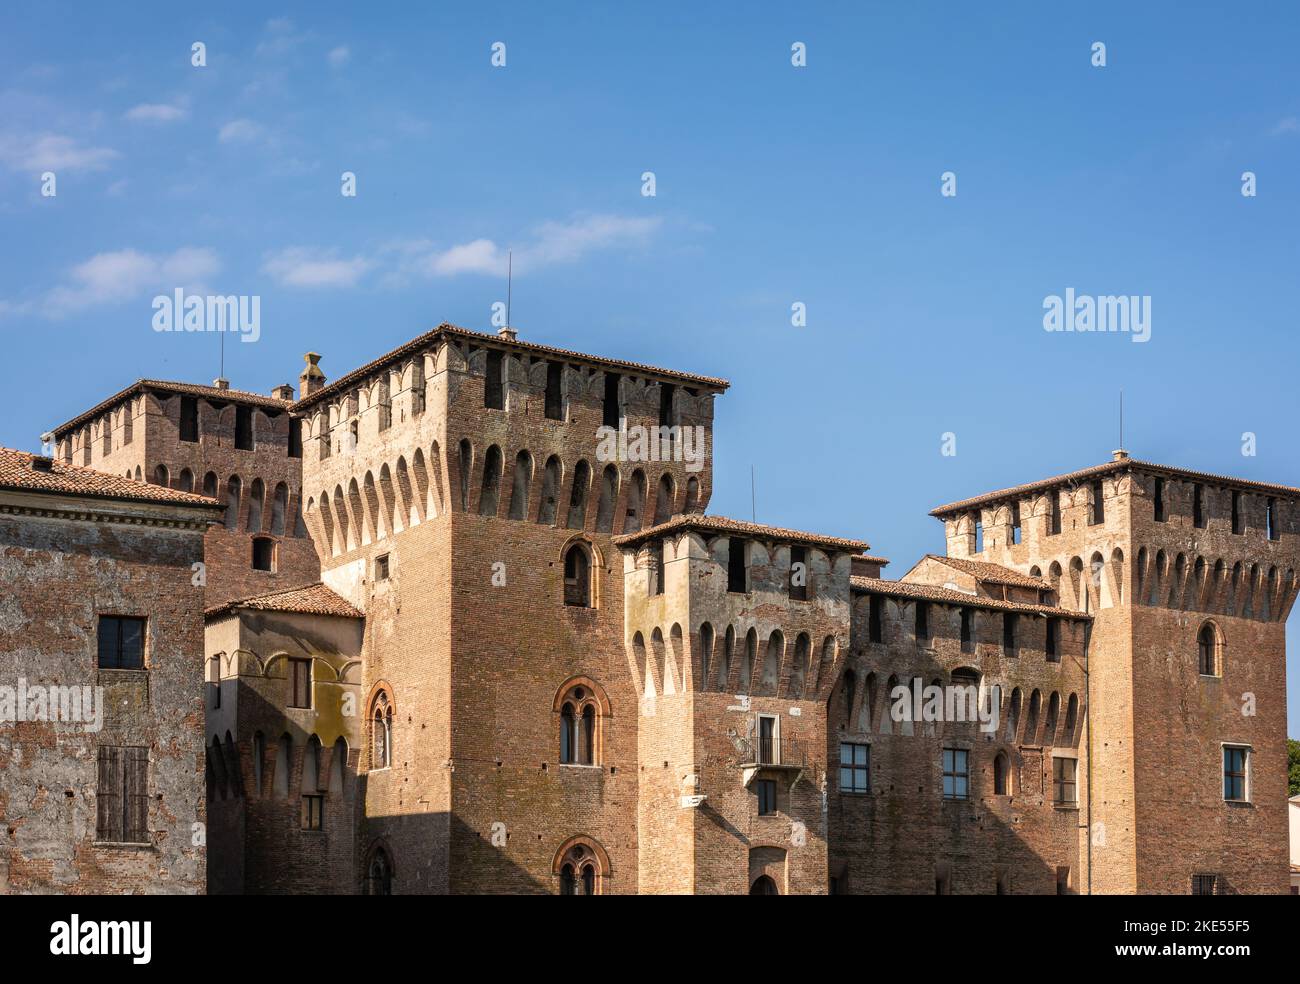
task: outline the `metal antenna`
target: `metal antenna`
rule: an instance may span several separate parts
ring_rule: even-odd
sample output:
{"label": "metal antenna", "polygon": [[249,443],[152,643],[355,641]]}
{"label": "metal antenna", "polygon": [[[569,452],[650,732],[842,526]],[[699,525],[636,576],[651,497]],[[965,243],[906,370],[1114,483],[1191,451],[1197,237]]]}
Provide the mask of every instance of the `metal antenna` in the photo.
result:
{"label": "metal antenna", "polygon": [[507,301],[507,315],[506,328],[511,327],[512,280],[512,250],[508,250],[508,278]]}
{"label": "metal antenna", "polygon": [[1119,394],[1119,448],[1124,449],[1123,419],[1123,391],[1121,387]]}
{"label": "metal antenna", "polygon": [[224,342],[225,330],[219,332],[220,342],[219,379],[224,379]]}
{"label": "metal antenna", "polygon": [[756,498],[754,465],[751,463],[751,514],[752,522],[756,523]]}

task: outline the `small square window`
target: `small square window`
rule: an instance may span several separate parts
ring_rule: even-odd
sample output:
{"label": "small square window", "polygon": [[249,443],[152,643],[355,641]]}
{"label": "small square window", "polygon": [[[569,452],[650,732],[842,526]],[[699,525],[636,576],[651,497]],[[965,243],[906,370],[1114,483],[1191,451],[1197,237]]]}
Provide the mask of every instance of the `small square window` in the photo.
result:
{"label": "small square window", "polygon": [[275,566],[276,543],[273,539],[265,537],[257,537],[252,540],[252,568],[259,571],[274,572]]}
{"label": "small square window", "polygon": [[776,780],[759,780],[755,783],[758,803],[758,812],[760,816],[768,816],[775,815],[777,811],[776,800]]}
{"label": "small square window", "polygon": [[840,743],[840,792],[863,794],[870,792],[869,766],[870,746],[863,743]]}
{"label": "small square window", "polygon": [[1194,874],[1192,877],[1192,882],[1191,895],[1215,895],[1216,874]]}
{"label": "small square window", "polygon": [[943,777],[943,798],[949,800],[964,800],[969,798],[969,782],[968,751],[964,749],[946,748],[942,751]]}
{"label": "small square window", "polygon": [[144,669],[143,651],[147,619],[136,617],[100,616],[98,627],[98,666],[102,669]]}

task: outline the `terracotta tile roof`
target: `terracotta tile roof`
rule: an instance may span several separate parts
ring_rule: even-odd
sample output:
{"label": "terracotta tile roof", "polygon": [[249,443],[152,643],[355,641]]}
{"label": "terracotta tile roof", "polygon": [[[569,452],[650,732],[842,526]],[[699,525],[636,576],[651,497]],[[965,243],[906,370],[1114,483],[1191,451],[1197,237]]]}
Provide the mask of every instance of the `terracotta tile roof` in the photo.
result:
{"label": "terracotta tile roof", "polygon": [[[12,449],[0,448],[0,488],[29,492],[70,495],[221,509],[221,504],[215,499],[149,484]],[[33,461],[49,462],[49,471],[33,469]]]}
{"label": "terracotta tile roof", "polygon": [[932,559],[949,567],[972,575],[979,580],[991,583],[1044,590],[1052,590],[1052,584],[1040,578],[1035,578],[998,564],[926,553],[925,558]]}
{"label": "terracotta tile roof", "polygon": [[669,370],[644,364],[608,358],[533,343],[507,339],[495,334],[476,332],[443,322],[431,331],[424,333],[368,363],[346,374],[310,396],[299,400],[294,408],[302,410],[350,388],[387,365],[398,361],[427,347],[440,337],[460,338],[492,343],[501,346],[538,354],[585,361],[607,366],[694,383],[707,388],[726,390],[730,383],[724,379]]}
{"label": "terracotta tile roof", "polygon": [[204,615],[210,617],[239,609],[286,612],[355,618],[363,618],[364,614],[331,589],[318,582],[307,586],[289,589],[236,600],[208,609]]}
{"label": "terracotta tile roof", "polygon": [[765,539],[820,546],[831,549],[856,553],[869,549],[869,544],[864,541],[839,538],[739,521],[725,517],[690,514],[676,517],[664,523],[633,533],[614,537],[613,542],[619,546],[628,546],[681,529],[696,529],[708,532],[725,533],[739,533]]}
{"label": "terracotta tile roof", "polygon": [[1029,604],[985,598],[946,588],[917,583],[852,576],[849,584],[854,591],[933,601],[960,606],[1026,613],[1052,615],[1078,619],[1091,619],[1091,615],[1054,606]]}
{"label": "terracotta tile roof", "polygon": [[1300,497],[1300,488],[1237,478],[1158,464],[1126,457],[1050,478],[987,493],[943,505],[931,510],[930,515],[938,517],[1000,500],[1020,497],[1057,486],[1071,484],[1134,468],[1175,478],[1216,483],[1249,491],[1273,492],[1288,497]]}
{"label": "terracotta tile roof", "polygon": [[877,564],[884,566],[888,566],[890,562],[887,558],[881,556],[865,555],[856,555],[853,559],[865,562]]}
{"label": "terracotta tile roof", "polygon": [[180,382],[145,379],[141,379],[81,414],[54,429],[53,434],[60,436],[101,415],[127,398],[150,389],[162,390],[172,393],[246,404],[282,411],[292,408],[293,402],[246,391]]}

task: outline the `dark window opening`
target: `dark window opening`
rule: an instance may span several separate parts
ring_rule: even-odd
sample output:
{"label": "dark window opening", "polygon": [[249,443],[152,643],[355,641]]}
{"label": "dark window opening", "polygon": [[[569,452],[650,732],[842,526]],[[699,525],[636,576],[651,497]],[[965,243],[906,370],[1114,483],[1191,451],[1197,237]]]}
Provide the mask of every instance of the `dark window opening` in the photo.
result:
{"label": "dark window opening", "polygon": [[270,572],[275,571],[275,549],[276,545],[274,539],[263,537],[257,537],[252,540],[252,566],[254,570]]}
{"label": "dark window opening", "polygon": [[617,374],[606,372],[604,379],[603,424],[610,427],[619,428],[621,414],[619,403],[619,393],[621,377]]}
{"label": "dark window opening", "polygon": [[590,578],[590,562],[585,550],[580,544],[573,544],[565,554],[564,563],[564,605],[578,607],[590,607],[591,601]]}
{"label": "dark window opening", "polygon": [[776,814],[777,810],[776,796],[777,792],[777,785],[775,780],[761,779],[755,783],[757,797],[758,815],[763,816],[771,816]]}
{"label": "dark window opening", "polygon": [[1011,508],[1012,524],[1012,544],[1020,544],[1022,539],[1022,532],[1020,508],[1019,503],[1013,503]]}
{"label": "dark window opening", "polygon": [[963,608],[960,613],[960,636],[961,650],[968,653],[973,651],[973,619],[974,615],[971,609]]}
{"label": "dark window opening", "polygon": [[871,595],[869,602],[869,642],[878,643],[883,641],[883,598],[877,595]]}
{"label": "dark window opening", "polygon": [[1047,662],[1059,662],[1058,638],[1060,622],[1056,617],[1048,617],[1046,624],[1045,653]]}
{"label": "dark window opening", "polygon": [[915,613],[915,634],[917,642],[923,642],[929,640],[928,611],[928,603],[923,601],[917,601]]}
{"label": "dark window opening", "polygon": [[199,438],[198,415],[198,401],[195,397],[182,396],[180,403],[180,432],[179,439],[184,442],[197,442]]}
{"label": "dark window opening", "polygon": [[253,426],[253,409],[246,406],[236,406],[235,448],[239,450],[253,450],[254,445]]}
{"label": "dark window opening", "polygon": [[1059,492],[1053,491],[1050,496],[1049,534],[1054,535],[1061,533],[1062,526],[1062,522]]}
{"label": "dark window opening", "polygon": [[1011,656],[1016,655],[1016,632],[1018,616],[1014,613],[1004,612],[1003,616],[1002,637],[1002,644],[1004,655]]}
{"label": "dark window opening", "polygon": [[146,624],[146,618],[134,617],[100,616],[98,626],[98,666],[102,669],[144,669],[143,655]]}
{"label": "dark window opening", "polygon": [[1241,534],[1243,531],[1241,520],[1241,512],[1240,508],[1241,500],[1241,496],[1239,492],[1233,492],[1231,495],[1231,530],[1233,534]]}
{"label": "dark window opening", "polygon": [[655,540],[651,547],[650,590],[651,595],[664,595],[665,583],[664,540]]}
{"label": "dark window opening", "polygon": [[375,560],[375,573],[374,577],[375,581],[385,581],[389,579],[390,573],[390,562],[388,554],[378,556]]}
{"label": "dark window opening", "polygon": [[547,362],[547,377],[545,395],[545,418],[559,420],[563,420],[562,382],[563,376],[563,364],[555,362]]}
{"label": "dark window opening", "polygon": [[1166,518],[1164,495],[1165,485],[1163,478],[1156,478],[1154,488],[1154,519],[1158,522],[1164,522]]}
{"label": "dark window opening", "polygon": [[502,376],[503,362],[503,353],[498,351],[489,351],[487,355],[485,388],[484,393],[484,407],[492,409],[504,409]]}
{"label": "dark window opening", "polygon": [[304,659],[293,658],[288,660],[289,666],[290,698],[288,707],[297,708],[310,708],[312,695],[311,674],[311,659]]}
{"label": "dark window opening", "polygon": [[320,794],[309,794],[302,797],[301,829],[317,831],[322,830],[322,820],[324,796]]}
{"label": "dark window opening", "polygon": [[1101,481],[1091,483],[1092,500],[1091,507],[1091,525],[1097,525],[1103,524],[1105,520],[1103,485]]}
{"label": "dark window opening", "polygon": [[789,589],[789,597],[793,600],[807,600],[807,583],[808,569],[806,548],[799,546],[791,547],[791,565]]}
{"label": "dark window opening", "polygon": [[1206,519],[1204,505],[1204,487],[1197,483],[1193,488],[1193,512],[1194,526],[1197,528],[1205,528],[1206,524]]}
{"label": "dark window opening", "polygon": [[303,454],[302,441],[302,428],[303,422],[301,418],[290,418],[289,422],[288,445],[287,457],[296,458],[301,458]]}
{"label": "dark window opening", "polygon": [[748,573],[746,561],[746,544],[744,540],[732,537],[729,541],[728,564],[728,592],[735,593],[746,593],[748,589]]}
{"label": "dark window opening", "polygon": [[1278,524],[1277,501],[1272,498],[1267,499],[1266,515],[1267,539],[1276,541],[1280,539],[1280,530]]}
{"label": "dark window opening", "polygon": [[671,426],[675,423],[673,410],[675,391],[675,386],[671,384],[660,383],[659,426]]}

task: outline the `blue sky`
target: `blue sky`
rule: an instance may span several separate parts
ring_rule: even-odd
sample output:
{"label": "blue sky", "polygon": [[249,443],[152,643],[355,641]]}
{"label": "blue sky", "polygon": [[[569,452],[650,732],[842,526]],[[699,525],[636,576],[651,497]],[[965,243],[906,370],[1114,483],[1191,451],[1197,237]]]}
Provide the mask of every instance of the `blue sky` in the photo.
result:
{"label": "blue sky", "polygon": [[[866,538],[903,572],[922,551],[942,549],[941,527],[925,513],[937,503],[1103,461],[1117,442],[1117,397],[1125,389],[1126,444],[1136,457],[1300,486],[1294,434],[1296,231],[1300,226],[1300,11],[1292,4],[882,4],[540,5],[237,5],[187,14],[171,4],[49,5],[11,8],[0,41],[0,329],[5,345],[0,445],[36,448],[37,435],[140,376],[208,381],[218,375],[217,335],[153,333],[151,298],[179,287],[261,297],[262,336],[255,345],[228,340],[225,372],[235,386],[262,391],[297,377],[303,352],[314,348],[333,377],[443,320],[485,330],[503,290],[503,251],[515,249],[514,320],[522,338],[730,378],[734,388],[717,403],[715,512],[747,517],[753,464],[760,521]],[[1049,334],[1042,329],[1042,299],[1065,292],[1151,296],[1151,341],[1139,345],[1127,334]],[[1300,639],[1291,639],[1290,731],[1300,736]],[[340,195],[341,172],[357,174],[357,196]],[[791,66],[792,43],[807,44],[807,67]],[[940,195],[942,172],[956,173],[957,196]],[[1257,196],[1241,195],[1243,171],[1256,173]],[[807,326],[791,326],[792,303],[807,305]],[[643,171],[656,173],[656,197],[641,195]],[[1106,44],[1106,67],[1090,64],[1094,41]],[[956,434],[957,455],[939,454],[944,432]],[[506,44],[505,67],[490,64],[493,42]],[[43,172],[56,174],[56,196],[41,195]],[[1241,455],[1245,431],[1257,435],[1257,455]],[[191,65],[193,42],[206,45],[206,66]]]}

